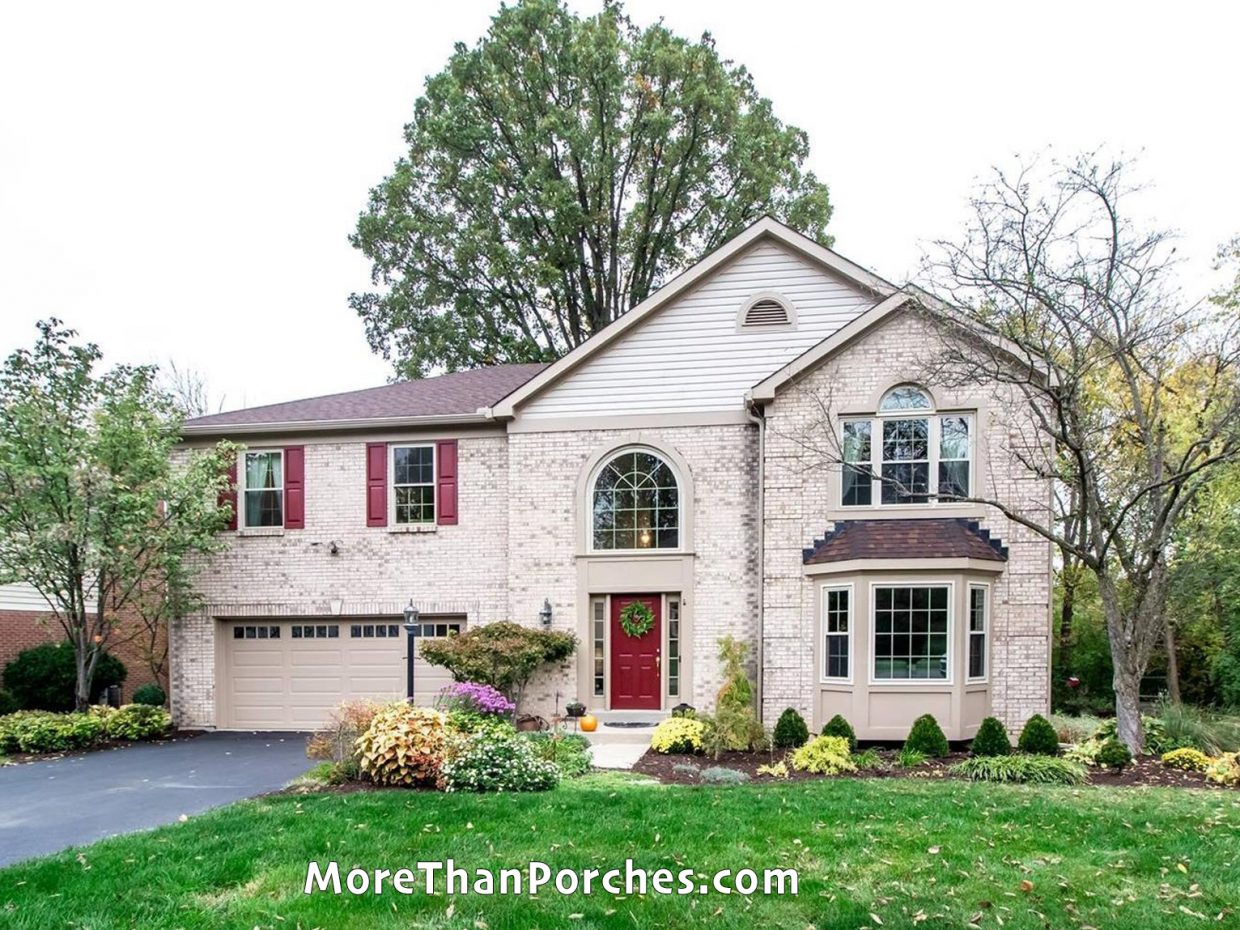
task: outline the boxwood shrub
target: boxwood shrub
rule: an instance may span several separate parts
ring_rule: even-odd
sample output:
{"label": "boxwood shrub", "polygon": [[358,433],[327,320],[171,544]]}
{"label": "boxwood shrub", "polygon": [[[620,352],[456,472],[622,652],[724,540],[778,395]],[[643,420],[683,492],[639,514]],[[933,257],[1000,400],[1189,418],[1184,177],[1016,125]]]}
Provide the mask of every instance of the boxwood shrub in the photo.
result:
{"label": "boxwood shrub", "polygon": [[857,739],[854,729],[842,715],[836,713],[823,727],[820,735],[842,737],[848,740],[850,752],[855,752],[857,747]]}
{"label": "boxwood shrub", "polygon": [[1053,756],[1058,755],[1059,749],[1058,736],[1054,728],[1046,718],[1039,714],[1035,714],[1026,723],[1019,738],[1018,747],[1024,753]]}
{"label": "boxwood shrub", "polygon": [[1011,754],[1012,748],[1008,734],[1003,723],[994,717],[986,717],[981,724],[971,744],[971,753],[975,756],[1005,756]]}
{"label": "boxwood shrub", "polygon": [[806,743],[809,738],[809,731],[806,722],[796,709],[789,707],[783,711],[777,722],[773,732],[772,743],[777,748],[796,748]]}
{"label": "boxwood shrub", "polygon": [[146,705],[158,707],[163,707],[167,701],[166,693],[159,685],[151,683],[138,688],[134,693],[132,703],[142,705]]}
{"label": "boxwood shrub", "polygon": [[948,755],[950,750],[946,737],[934,716],[930,714],[925,714],[915,720],[903,748],[923,753],[928,757],[935,758],[940,758]]}

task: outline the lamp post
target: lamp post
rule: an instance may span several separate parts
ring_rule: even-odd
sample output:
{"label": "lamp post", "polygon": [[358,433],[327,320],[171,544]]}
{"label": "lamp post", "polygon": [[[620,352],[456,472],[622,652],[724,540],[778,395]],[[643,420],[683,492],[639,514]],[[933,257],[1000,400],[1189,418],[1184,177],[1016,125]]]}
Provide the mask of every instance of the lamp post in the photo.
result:
{"label": "lamp post", "polygon": [[415,693],[415,640],[418,634],[420,615],[411,598],[409,603],[403,611],[404,619],[404,628],[407,635],[407,698],[409,703],[413,704]]}

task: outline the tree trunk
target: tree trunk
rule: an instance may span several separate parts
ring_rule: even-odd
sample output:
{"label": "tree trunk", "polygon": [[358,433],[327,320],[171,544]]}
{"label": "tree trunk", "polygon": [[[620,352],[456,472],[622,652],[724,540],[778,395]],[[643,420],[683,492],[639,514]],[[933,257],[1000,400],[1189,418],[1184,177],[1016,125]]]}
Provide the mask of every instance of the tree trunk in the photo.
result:
{"label": "tree trunk", "polygon": [[1075,592],[1077,581],[1076,572],[1065,567],[1061,574],[1062,595],[1061,600],[1061,616],[1059,636],[1059,670],[1061,676],[1071,672],[1072,633],[1073,629]]}
{"label": "tree trunk", "polygon": [[1168,622],[1166,623],[1164,640],[1167,659],[1167,691],[1169,699],[1173,704],[1178,705],[1182,703],[1179,676],[1178,661],[1175,637],[1172,624]]}
{"label": "tree trunk", "polygon": [[1144,749],[1144,736],[1140,711],[1140,686],[1141,676],[1135,674],[1130,670],[1121,669],[1117,664],[1113,681],[1116,697],[1116,712],[1117,736],[1136,756]]}
{"label": "tree trunk", "polygon": [[75,650],[76,670],[75,693],[75,706],[77,711],[86,711],[90,705],[90,696],[92,680],[92,663],[87,648],[79,648]]}

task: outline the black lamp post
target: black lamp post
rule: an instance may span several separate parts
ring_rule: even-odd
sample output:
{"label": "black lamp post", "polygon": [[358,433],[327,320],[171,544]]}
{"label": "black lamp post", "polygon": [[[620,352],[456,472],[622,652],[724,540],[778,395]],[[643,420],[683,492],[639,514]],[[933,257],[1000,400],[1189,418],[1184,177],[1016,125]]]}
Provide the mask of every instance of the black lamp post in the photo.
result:
{"label": "black lamp post", "polygon": [[410,598],[410,602],[403,611],[404,619],[404,628],[407,635],[407,699],[412,705],[415,695],[415,640],[418,635],[420,614]]}

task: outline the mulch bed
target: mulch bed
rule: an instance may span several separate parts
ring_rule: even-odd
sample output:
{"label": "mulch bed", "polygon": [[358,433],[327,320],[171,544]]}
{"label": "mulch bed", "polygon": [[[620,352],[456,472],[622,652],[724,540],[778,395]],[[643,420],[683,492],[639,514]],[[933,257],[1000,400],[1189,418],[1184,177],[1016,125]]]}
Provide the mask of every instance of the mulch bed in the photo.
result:
{"label": "mulch bed", "polygon": [[200,736],[208,731],[202,730],[176,730],[164,736],[155,739],[134,741],[128,740],[105,740],[94,744],[88,748],[44,753],[16,753],[0,756],[0,765],[9,764],[20,764],[56,760],[109,750],[121,750],[139,745],[168,743],[182,741]]}
{"label": "mulch bed", "polygon": [[[634,772],[646,775],[666,784],[702,785],[701,770],[715,766],[742,772],[754,782],[806,781],[834,777],[794,771],[790,766],[787,780],[757,774],[757,767],[781,761],[784,752],[726,752],[717,761],[704,756],[681,754],[659,754],[649,749],[633,767]],[[1235,790],[1235,787],[1224,786],[1208,781],[1203,774],[1166,767],[1155,757],[1143,757],[1119,773],[1093,768],[1088,769],[1088,784],[1096,786],[1139,787],[1146,786]],[[904,778],[929,779],[952,777],[948,771],[950,766],[969,757],[967,752],[954,752],[942,759],[930,760],[918,767],[907,769],[895,765],[897,751],[880,749],[879,753],[887,764],[885,769],[863,770],[847,777],[869,779]]]}

